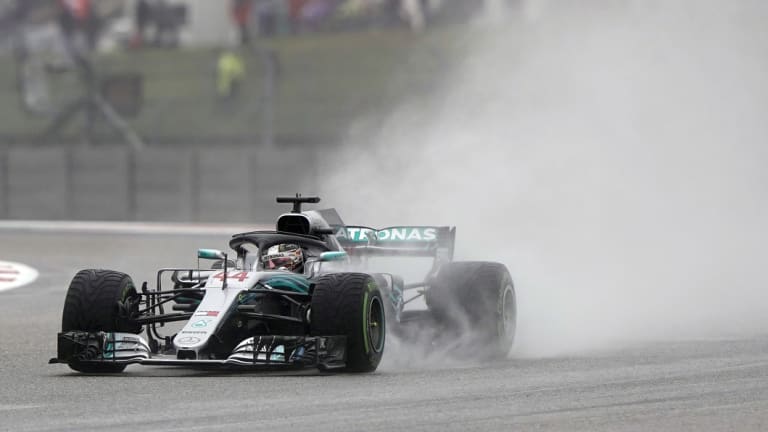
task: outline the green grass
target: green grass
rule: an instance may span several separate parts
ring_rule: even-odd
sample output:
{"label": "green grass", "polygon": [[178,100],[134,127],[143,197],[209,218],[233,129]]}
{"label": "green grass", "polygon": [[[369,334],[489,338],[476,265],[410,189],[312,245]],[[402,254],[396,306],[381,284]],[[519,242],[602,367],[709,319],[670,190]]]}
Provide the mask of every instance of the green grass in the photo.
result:
{"label": "green grass", "polygon": [[[290,143],[334,142],[346,132],[351,122],[366,115],[385,114],[405,98],[417,98],[425,94],[455,61],[452,48],[459,40],[457,31],[447,28],[419,35],[404,31],[389,31],[289,37],[269,41],[266,45],[277,53],[280,63],[280,74],[275,99],[275,132],[278,142]],[[255,142],[260,133],[264,67],[259,56],[246,54],[248,79],[238,100],[230,104],[217,99],[214,89],[214,64],[218,52],[211,50],[152,50],[103,55],[97,59],[99,75],[123,72],[138,72],[144,77],[145,104],[139,116],[129,120],[136,129],[151,141],[196,139],[201,140],[222,140],[253,137]],[[50,120],[31,117],[21,111],[15,84],[15,73],[11,62],[0,63],[0,134],[23,138],[39,134]],[[75,97],[78,87],[69,73],[53,78],[60,84],[59,100]],[[64,134],[76,134],[76,128],[69,128]]]}

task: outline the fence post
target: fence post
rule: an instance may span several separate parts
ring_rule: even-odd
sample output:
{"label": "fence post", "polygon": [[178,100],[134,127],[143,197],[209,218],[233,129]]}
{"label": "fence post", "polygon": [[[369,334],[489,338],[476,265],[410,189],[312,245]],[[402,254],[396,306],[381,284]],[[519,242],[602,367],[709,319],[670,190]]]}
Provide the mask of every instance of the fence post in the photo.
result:
{"label": "fence post", "polygon": [[272,147],[275,143],[275,133],[274,129],[275,117],[275,99],[276,87],[279,70],[279,58],[274,49],[259,47],[254,51],[261,57],[265,70],[265,75],[263,83],[262,97],[261,142],[262,146],[267,147]]}
{"label": "fence post", "polygon": [[74,183],[74,173],[75,169],[74,164],[74,153],[73,149],[65,149],[65,172],[66,194],[66,218],[70,220],[74,219],[75,209],[75,197],[76,193]]}
{"label": "fence post", "polygon": [[9,198],[10,189],[9,184],[9,179],[10,175],[9,172],[8,151],[4,150],[0,155],[0,218],[8,219],[10,211],[9,206],[10,199]]}
{"label": "fence post", "polygon": [[[258,194],[252,192],[249,196],[250,210],[249,212],[250,220],[256,220],[257,216],[257,210],[259,205],[258,200]],[[254,190],[257,185],[257,178],[259,169],[250,169],[248,172],[248,184],[250,190]],[[254,167],[258,167],[258,153],[249,148],[248,153],[249,166]]]}
{"label": "fence post", "polygon": [[134,148],[129,148],[127,151],[127,164],[126,171],[127,179],[126,183],[127,187],[128,212],[131,220],[137,220],[138,215],[137,192],[137,175],[136,168],[137,162],[136,162],[138,150]]}
{"label": "fence post", "polygon": [[199,173],[201,164],[200,159],[200,151],[198,148],[194,148],[190,153],[190,176],[189,180],[190,190],[190,213],[192,216],[192,221],[196,222],[200,221],[200,199],[201,187],[199,177]]}

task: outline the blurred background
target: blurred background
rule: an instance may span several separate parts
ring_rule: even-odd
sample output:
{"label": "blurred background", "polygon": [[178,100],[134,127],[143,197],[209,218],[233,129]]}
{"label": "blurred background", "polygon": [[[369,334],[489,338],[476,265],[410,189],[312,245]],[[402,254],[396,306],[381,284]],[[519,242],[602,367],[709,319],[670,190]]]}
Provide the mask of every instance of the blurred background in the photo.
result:
{"label": "blurred background", "polygon": [[271,220],[279,211],[273,204],[274,194],[315,191],[320,169],[318,154],[338,149],[355,132],[366,115],[383,115],[397,108],[403,99],[433,95],[444,74],[462,61],[454,51],[468,28],[477,22],[520,10],[521,1],[486,0],[0,0],[0,218],[29,219],[162,220],[240,222]]}

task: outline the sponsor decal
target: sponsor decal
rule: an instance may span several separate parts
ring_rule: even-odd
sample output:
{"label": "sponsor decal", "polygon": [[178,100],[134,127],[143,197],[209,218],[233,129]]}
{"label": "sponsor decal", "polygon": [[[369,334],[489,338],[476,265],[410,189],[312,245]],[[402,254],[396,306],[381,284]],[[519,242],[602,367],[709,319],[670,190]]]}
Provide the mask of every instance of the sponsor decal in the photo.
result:
{"label": "sponsor decal", "polygon": [[202,340],[200,338],[191,336],[187,336],[180,338],[178,341],[179,344],[189,345],[198,343]]}
{"label": "sponsor decal", "polygon": [[181,331],[182,334],[201,334],[203,335],[208,333],[204,331],[188,331],[184,330],[186,331]]}
{"label": "sponsor decal", "polygon": [[5,261],[0,261],[0,291],[8,290],[20,287],[31,283],[37,279],[38,275],[37,270],[23,264]]}
{"label": "sponsor decal", "polygon": [[219,311],[196,311],[194,314],[194,316],[199,316],[216,317],[219,315]]}
{"label": "sponsor decal", "polygon": [[202,328],[207,327],[209,323],[213,321],[212,319],[202,319],[197,321],[192,324],[192,327],[197,328]]}
{"label": "sponsor decal", "polygon": [[398,242],[396,241],[411,242],[428,242],[437,240],[437,228],[407,227],[398,227],[379,230],[357,227],[347,227],[338,229],[336,236],[337,238],[344,239],[351,242],[367,242],[371,240],[383,242],[389,241]]}
{"label": "sponsor decal", "polygon": [[138,345],[134,343],[128,343],[120,342],[115,344],[115,347],[114,351],[116,352],[123,351],[127,350],[138,351]]}

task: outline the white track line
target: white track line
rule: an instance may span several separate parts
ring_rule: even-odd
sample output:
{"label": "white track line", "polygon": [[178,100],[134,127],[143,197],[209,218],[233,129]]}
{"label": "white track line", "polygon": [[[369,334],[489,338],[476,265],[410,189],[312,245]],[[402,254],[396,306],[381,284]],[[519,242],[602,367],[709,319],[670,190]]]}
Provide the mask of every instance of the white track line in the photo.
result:
{"label": "white track line", "polygon": [[18,405],[4,404],[0,404],[0,411],[10,411],[17,410],[30,409],[34,409],[42,407],[42,405]]}
{"label": "white track line", "polygon": [[26,265],[14,262],[6,261],[0,261],[0,292],[7,291],[27,285],[33,282],[38,278],[39,274],[37,270]]}
{"label": "white track line", "polygon": [[274,229],[273,225],[256,224],[251,225],[191,223],[132,222],[79,221],[46,221],[14,220],[1,220],[0,225],[0,232],[53,233],[119,234],[163,234],[186,235],[231,235],[243,232]]}

